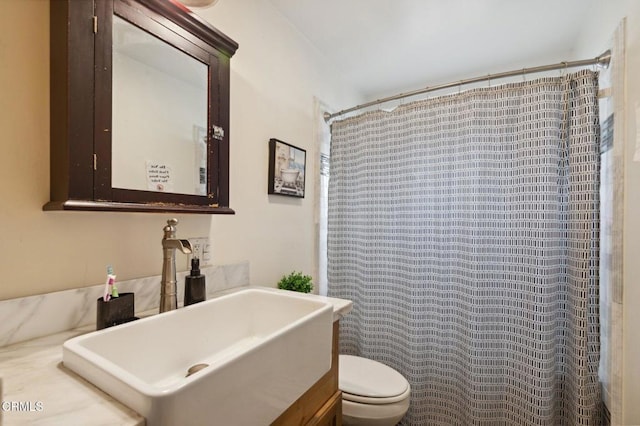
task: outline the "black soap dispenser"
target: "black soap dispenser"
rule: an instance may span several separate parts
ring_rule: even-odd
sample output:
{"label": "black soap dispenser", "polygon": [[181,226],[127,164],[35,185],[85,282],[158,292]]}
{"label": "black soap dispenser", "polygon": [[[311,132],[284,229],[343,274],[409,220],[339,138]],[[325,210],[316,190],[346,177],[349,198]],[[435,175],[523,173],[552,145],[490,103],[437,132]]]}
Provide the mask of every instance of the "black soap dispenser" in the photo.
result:
{"label": "black soap dispenser", "polygon": [[206,300],[206,295],[205,276],[200,273],[199,259],[194,256],[191,260],[191,268],[190,275],[185,277],[185,282],[184,305],[185,306],[200,302]]}

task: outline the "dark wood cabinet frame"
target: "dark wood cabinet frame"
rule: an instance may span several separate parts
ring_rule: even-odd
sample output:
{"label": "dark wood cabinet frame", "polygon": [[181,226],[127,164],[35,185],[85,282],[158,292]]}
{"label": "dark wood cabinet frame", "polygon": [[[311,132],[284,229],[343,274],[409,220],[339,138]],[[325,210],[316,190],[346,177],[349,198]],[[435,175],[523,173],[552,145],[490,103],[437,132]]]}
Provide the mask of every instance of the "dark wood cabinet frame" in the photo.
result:
{"label": "dark wood cabinet frame", "polygon": [[[238,48],[236,43],[178,2],[170,0],[52,0],[50,11],[50,46],[51,50],[50,93],[51,144],[50,157],[51,201],[44,206],[43,210],[84,210],[204,213],[211,214],[234,214],[229,205],[229,91],[230,59]],[[120,189],[111,187],[111,141],[112,21],[115,14],[208,65],[209,71],[208,117],[207,196]],[[213,139],[212,126],[224,128],[224,136],[220,139]]]}

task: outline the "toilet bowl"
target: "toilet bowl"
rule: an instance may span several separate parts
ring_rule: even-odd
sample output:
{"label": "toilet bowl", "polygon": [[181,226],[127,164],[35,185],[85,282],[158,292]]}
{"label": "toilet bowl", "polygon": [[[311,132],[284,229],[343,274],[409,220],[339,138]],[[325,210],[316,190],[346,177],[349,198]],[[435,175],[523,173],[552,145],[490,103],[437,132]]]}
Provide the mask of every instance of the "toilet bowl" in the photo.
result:
{"label": "toilet bowl", "polygon": [[388,366],[376,361],[360,357],[348,355],[339,355],[339,387],[342,392],[343,424],[347,426],[395,426],[405,414],[409,407],[410,397],[410,386],[408,382],[400,373]]}

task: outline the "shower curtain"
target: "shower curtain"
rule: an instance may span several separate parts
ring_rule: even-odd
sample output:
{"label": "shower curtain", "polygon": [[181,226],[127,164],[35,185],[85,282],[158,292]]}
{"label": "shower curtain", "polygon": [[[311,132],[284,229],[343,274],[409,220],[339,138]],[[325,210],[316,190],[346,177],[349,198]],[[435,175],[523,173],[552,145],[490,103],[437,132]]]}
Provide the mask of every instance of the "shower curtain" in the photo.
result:
{"label": "shower curtain", "polygon": [[329,295],[354,301],[354,310],[341,321],[341,352],[374,359],[393,367],[406,377],[412,388],[411,405],[402,425],[594,425],[600,422],[598,302],[599,201],[599,157],[597,94],[597,73],[585,70],[573,74],[479,89],[403,105],[391,112],[377,111],[333,123],[329,193],[328,261]]}

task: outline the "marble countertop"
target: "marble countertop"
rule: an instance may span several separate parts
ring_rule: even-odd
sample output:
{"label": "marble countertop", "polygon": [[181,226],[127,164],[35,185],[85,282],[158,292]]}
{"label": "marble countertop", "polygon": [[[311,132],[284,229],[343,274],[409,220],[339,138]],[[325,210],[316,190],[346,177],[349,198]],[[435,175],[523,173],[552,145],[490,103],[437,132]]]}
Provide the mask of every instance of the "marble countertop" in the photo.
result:
{"label": "marble countertop", "polygon": [[[95,326],[91,325],[0,348],[0,392],[2,396],[2,405],[0,409],[0,425],[105,425],[124,426],[145,425],[145,419],[80,377],[62,366],[62,345],[64,341],[79,335],[94,331]],[[334,322],[350,311],[352,306],[351,301],[314,295],[304,295],[308,297],[322,299],[334,305]],[[239,288],[218,292],[218,296],[241,290]],[[146,315],[157,313],[150,311]],[[275,291],[283,290],[269,289]]]}

